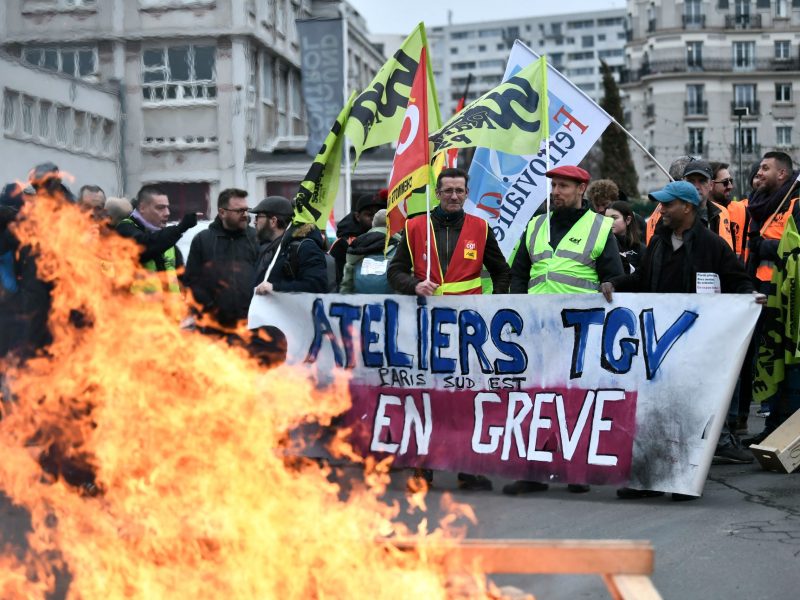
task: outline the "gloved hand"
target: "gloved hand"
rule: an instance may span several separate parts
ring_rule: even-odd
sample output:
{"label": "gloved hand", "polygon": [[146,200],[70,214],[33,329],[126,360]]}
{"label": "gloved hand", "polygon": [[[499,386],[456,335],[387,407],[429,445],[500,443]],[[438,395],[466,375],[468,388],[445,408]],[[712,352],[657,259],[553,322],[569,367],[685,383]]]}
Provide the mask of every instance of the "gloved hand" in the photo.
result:
{"label": "gloved hand", "polygon": [[198,218],[196,213],[186,213],[183,217],[179,223],[178,228],[182,233],[187,231],[197,225]]}

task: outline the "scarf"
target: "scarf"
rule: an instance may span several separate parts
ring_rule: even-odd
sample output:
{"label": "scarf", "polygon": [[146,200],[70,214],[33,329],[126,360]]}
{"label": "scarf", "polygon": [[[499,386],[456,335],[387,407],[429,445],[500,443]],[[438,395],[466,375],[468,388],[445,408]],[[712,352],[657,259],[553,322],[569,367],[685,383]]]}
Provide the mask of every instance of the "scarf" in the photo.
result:
{"label": "scarf", "polygon": [[141,224],[145,227],[146,230],[152,232],[159,231],[162,229],[159,227],[157,227],[148,222],[141,214],[138,209],[134,209],[131,215],[133,217]]}
{"label": "scarf", "polygon": [[[775,212],[782,200],[789,190],[794,184],[798,172],[794,172],[790,178],[778,189],[771,192],[768,192],[762,188],[754,191],[750,197],[748,204],[748,210],[753,218],[752,225],[756,225],[756,229],[763,225],[770,216]],[[787,202],[784,207],[788,206]]]}

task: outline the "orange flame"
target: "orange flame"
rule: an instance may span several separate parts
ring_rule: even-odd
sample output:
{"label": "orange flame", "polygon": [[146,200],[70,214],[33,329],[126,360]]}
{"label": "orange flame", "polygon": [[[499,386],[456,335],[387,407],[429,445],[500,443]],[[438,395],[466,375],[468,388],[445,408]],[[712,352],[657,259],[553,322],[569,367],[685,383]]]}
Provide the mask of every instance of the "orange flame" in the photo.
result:
{"label": "orange flame", "polygon": [[[26,205],[15,235],[38,251],[38,274],[53,285],[49,323],[54,341],[45,352],[6,373],[14,397],[0,406],[0,491],[31,515],[26,550],[8,544],[0,550],[0,598],[43,598],[61,585],[69,598],[441,598],[454,595],[485,597],[487,583],[481,575],[472,575],[472,587],[455,589],[444,570],[444,557],[430,550],[402,551],[378,539],[412,534],[394,519],[400,509],[378,500],[388,481],[388,464],[367,461],[365,481],[342,502],[340,487],[328,479],[329,471],[307,460],[300,466],[285,459],[286,430],[311,419],[325,424],[349,406],[346,382],[338,379],[330,389],[318,390],[305,374],[285,366],[265,373],[245,351],[181,329],[159,306],[127,293],[139,268],[135,244],[110,232],[92,235],[88,215],[67,202],[41,194]],[[412,505],[424,507],[424,491],[414,493]],[[96,486],[75,484],[94,472]],[[466,506],[451,512],[473,517]],[[441,529],[427,538],[446,535]]]}

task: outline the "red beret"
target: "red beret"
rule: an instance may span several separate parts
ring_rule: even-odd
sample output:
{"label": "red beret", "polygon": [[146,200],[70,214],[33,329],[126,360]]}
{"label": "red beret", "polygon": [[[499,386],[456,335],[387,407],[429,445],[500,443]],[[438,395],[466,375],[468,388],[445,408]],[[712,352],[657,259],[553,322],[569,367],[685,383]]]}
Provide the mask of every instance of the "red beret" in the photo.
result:
{"label": "red beret", "polygon": [[554,177],[561,177],[571,179],[581,183],[588,183],[591,178],[590,174],[585,170],[576,166],[559,166],[546,172],[546,176],[551,178]]}

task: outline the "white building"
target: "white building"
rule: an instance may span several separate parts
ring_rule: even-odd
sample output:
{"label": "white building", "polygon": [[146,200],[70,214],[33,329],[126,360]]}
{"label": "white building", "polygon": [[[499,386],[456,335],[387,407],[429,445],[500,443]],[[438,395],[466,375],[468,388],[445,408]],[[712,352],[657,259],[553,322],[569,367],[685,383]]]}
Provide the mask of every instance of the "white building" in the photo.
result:
{"label": "white building", "polygon": [[468,77],[472,75],[468,99],[475,99],[500,83],[504,73],[510,50],[515,40],[520,39],[538,54],[547,54],[548,61],[596,101],[602,98],[602,76],[600,70],[600,60],[605,61],[616,75],[624,65],[625,26],[623,9],[608,9],[587,12],[450,25],[431,28],[429,36],[438,93],[444,120],[452,115],[459,99],[463,94]]}
{"label": "white building", "polygon": [[61,170],[65,181],[75,194],[83,184],[100,185],[108,195],[117,194],[121,190],[122,176],[119,161],[120,148],[118,130],[120,119],[120,102],[117,93],[58,73],[30,66],[8,55],[0,55],[0,79],[2,90],[0,111],[3,117],[2,137],[0,137],[0,185],[16,181],[25,181],[29,172],[36,164],[53,161]]}
{"label": "white building", "polygon": [[[169,194],[175,217],[189,211],[215,214],[217,192],[228,187],[245,187],[256,200],[271,192],[293,196],[312,159],[303,153],[306,133],[304,107],[301,91],[300,52],[295,20],[312,16],[312,0],[4,0],[0,5],[0,38],[6,51],[42,68],[119,87],[124,116],[121,134],[122,189],[131,196],[145,183],[159,184]],[[376,52],[355,49],[353,83],[384,62]],[[342,196],[337,212],[342,213],[350,207]],[[356,14],[351,21],[351,31],[360,27]],[[351,45],[365,37],[351,32]]]}
{"label": "white building", "polygon": [[[627,115],[631,130],[666,168],[675,157],[687,154],[730,163],[737,176],[747,172],[750,164],[767,151],[778,148],[798,160],[797,110],[793,95],[800,71],[800,3],[796,0],[664,0],[658,3],[647,0],[629,0],[627,10],[629,43],[626,47],[626,83],[622,86],[629,98]],[[647,192],[665,183],[665,175],[640,152],[632,150],[641,188]],[[740,138],[738,113],[743,113]],[[738,167],[741,153],[742,169]]]}

